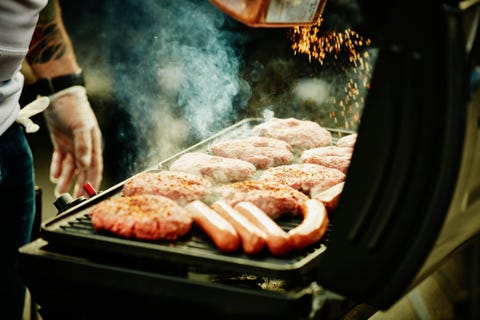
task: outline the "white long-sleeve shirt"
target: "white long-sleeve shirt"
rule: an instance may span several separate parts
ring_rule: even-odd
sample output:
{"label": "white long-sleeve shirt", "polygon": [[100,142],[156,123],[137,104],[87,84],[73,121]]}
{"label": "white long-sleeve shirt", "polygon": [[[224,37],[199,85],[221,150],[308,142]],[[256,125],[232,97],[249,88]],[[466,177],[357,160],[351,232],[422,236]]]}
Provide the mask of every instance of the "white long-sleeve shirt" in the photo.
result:
{"label": "white long-sleeve shirt", "polygon": [[23,76],[20,72],[21,64],[27,53],[34,29],[38,19],[39,13],[44,7],[49,0],[0,0],[0,135],[4,133],[16,119],[20,107],[18,102],[24,82]]}

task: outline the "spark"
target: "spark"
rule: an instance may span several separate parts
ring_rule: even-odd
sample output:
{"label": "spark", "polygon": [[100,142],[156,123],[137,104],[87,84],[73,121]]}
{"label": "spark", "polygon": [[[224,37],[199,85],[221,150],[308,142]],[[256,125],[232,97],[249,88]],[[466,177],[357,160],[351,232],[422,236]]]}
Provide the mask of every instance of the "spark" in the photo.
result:
{"label": "spark", "polygon": [[347,77],[347,82],[344,89],[344,95],[337,99],[333,96],[331,103],[338,106],[340,112],[330,112],[329,116],[337,124],[337,117],[341,117],[339,123],[344,123],[346,129],[356,128],[360,120],[359,113],[364,102],[364,97],[361,96],[361,89],[368,89],[370,85],[370,78],[372,71],[372,67],[369,62],[370,55],[367,50],[363,50],[372,45],[371,40],[362,36],[350,28],[341,31],[321,32],[322,16],[314,25],[306,27],[295,27],[291,29],[290,36],[292,43],[291,47],[295,55],[302,54],[308,56],[309,63],[317,62],[324,66],[326,60],[334,62]]}

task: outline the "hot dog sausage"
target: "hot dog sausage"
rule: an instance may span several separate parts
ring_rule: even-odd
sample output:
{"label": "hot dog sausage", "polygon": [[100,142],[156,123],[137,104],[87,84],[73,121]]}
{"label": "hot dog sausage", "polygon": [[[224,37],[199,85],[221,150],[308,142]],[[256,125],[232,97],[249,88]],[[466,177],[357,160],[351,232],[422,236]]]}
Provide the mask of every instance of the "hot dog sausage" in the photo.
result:
{"label": "hot dog sausage", "polygon": [[252,203],[243,201],[245,202],[240,202],[234,206],[234,209],[245,216],[250,221],[266,234],[266,244],[270,252],[274,255],[280,256],[288,253],[293,249],[289,238],[286,232],[269,216],[262,210]]}
{"label": "hot dog sausage", "polygon": [[244,216],[237,211],[224,200],[218,200],[212,204],[211,207],[224,218],[232,224],[237,231],[239,235],[243,250],[247,254],[254,254],[258,253],[262,251],[265,245],[266,237],[265,233],[253,224]]}
{"label": "hot dog sausage", "polygon": [[341,182],[323,191],[312,196],[312,198],[313,198],[322,202],[325,206],[328,212],[334,211],[333,210],[337,207],[339,199],[342,193],[345,182]]}
{"label": "hot dog sausage", "polygon": [[192,215],[193,220],[212,240],[219,250],[223,252],[231,252],[235,251],[239,248],[240,242],[238,234],[232,225],[206,204],[198,199],[186,205],[185,209],[189,211]]}
{"label": "hot dog sausage", "polygon": [[323,237],[327,229],[329,221],[326,209],[322,202],[314,199],[309,199],[303,203],[301,207],[301,211],[303,216],[303,221],[297,226],[288,232],[289,237],[295,249],[300,250],[317,242]]}

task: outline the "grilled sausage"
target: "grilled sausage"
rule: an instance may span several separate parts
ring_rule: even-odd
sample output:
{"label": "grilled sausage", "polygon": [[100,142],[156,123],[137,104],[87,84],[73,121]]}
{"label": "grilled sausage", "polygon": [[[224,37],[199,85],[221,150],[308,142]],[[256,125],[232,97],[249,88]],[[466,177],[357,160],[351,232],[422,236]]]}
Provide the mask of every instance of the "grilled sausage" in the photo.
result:
{"label": "grilled sausage", "polygon": [[262,210],[252,203],[244,201],[235,205],[234,209],[245,216],[250,221],[266,234],[266,244],[269,250],[273,255],[280,256],[287,254],[293,249],[289,238],[286,232],[269,216]]}
{"label": "grilled sausage", "polygon": [[220,251],[225,252],[231,252],[235,251],[239,248],[240,242],[238,234],[232,225],[206,204],[198,199],[186,205],[185,209],[191,213],[193,220],[211,239]]}
{"label": "grilled sausage", "polygon": [[300,250],[305,248],[319,241],[324,235],[327,229],[329,221],[326,209],[322,202],[314,199],[309,199],[303,203],[301,208],[303,217],[303,221],[297,226],[288,232],[289,237],[295,249]]}
{"label": "grilled sausage", "polygon": [[244,216],[237,211],[224,200],[218,200],[211,205],[211,206],[215,211],[232,224],[237,231],[239,235],[243,250],[247,254],[256,254],[262,251],[265,245],[266,237],[265,233],[253,224]]}
{"label": "grilled sausage", "polygon": [[323,191],[312,196],[312,198],[318,200],[324,204],[328,212],[335,210],[338,204],[340,197],[342,193],[345,182],[341,182]]}

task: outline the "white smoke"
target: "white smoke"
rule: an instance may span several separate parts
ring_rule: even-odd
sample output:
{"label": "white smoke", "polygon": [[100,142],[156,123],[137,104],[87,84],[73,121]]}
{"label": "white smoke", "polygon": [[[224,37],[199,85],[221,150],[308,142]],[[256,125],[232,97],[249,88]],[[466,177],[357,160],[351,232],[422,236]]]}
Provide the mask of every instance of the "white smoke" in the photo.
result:
{"label": "white smoke", "polygon": [[[131,173],[135,172],[163,159],[196,140],[201,140],[224,128],[235,116],[236,112],[234,102],[238,97],[241,90],[248,95],[249,89],[245,90],[245,81],[240,78],[239,72],[242,62],[241,49],[246,37],[225,26],[226,16],[208,1],[194,0],[148,0],[142,1],[126,0],[106,9],[109,34],[106,40],[110,42],[110,62],[115,80],[115,95],[123,112],[129,120],[129,125],[118,135],[128,143],[136,142],[136,146],[124,152],[129,153],[138,152],[136,164],[129,163]],[[133,136],[131,140],[126,137]]]}
{"label": "white smoke", "polygon": [[329,88],[329,84],[325,80],[312,78],[304,78],[297,81],[293,89],[294,96],[301,101],[313,102],[314,104],[320,105],[326,101],[330,97]]}

